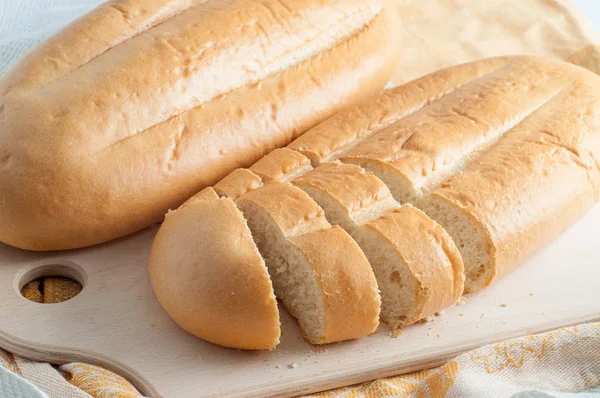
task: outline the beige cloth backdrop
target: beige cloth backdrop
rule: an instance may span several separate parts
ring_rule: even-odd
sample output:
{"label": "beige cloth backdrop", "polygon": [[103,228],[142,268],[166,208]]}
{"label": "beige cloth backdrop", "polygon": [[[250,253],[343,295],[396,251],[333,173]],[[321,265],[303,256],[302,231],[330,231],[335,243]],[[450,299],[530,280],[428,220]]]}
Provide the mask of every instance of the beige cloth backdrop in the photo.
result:
{"label": "beige cloth backdrop", "polygon": [[564,59],[583,47],[600,40],[592,25],[574,5],[571,0],[384,0],[389,8],[394,10],[400,16],[403,26],[404,50],[398,67],[393,78],[394,83],[400,84],[441,68],[480,58],[516,54],[527,54],[549,56]]}
{"label": "beige cloth backdrop", "polygon": [[[404,40],[404,52],[393,78],[394,83],[399,84],[440,68],[483,57],[512,54],[536,54],[566,59],[600,73],[600,50],[591,44],[598,42],[598,35],[570,1],[562,0],[384,0],[403,18]],[[438,368],[321,393],[318,397],[415,397],[470,396],[557,397],[556,393],[531,392],[532,388],[559,391],[579,391],[600,384],[600,324],[595,323],[562,329],[541,335],[525,337],[484,347],[465,354]],[[0,365],[26,378],[51,397],[139,397],[139,393],[123,379],[97,367],[76,363],[64,365],[57,369],[47,364],[39,364],[16,357],[0,350]],[[38,298],[39,282],[28,287],[31,298]],[[67,296],[68,283],[55,288]],[[47,280],[48,284],[62,284],[57,280]]]}

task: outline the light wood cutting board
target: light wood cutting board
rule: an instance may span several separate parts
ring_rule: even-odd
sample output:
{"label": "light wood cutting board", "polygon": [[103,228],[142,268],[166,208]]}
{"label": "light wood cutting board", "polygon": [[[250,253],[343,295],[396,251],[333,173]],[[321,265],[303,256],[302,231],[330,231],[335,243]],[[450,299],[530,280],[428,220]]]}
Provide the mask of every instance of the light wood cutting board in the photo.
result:
{"label": "light wood cutting board", "polygon": [[[283,337],[280,346],[273,352],[244,352],[211,345],[180,330],[161,309],[152,292],[146,269],[148,251],[156,229],[150,229],[116,242],[83,250],[38,254],[0,246],[0,346],[17,354],[38,360],[60,363],[75,360],[99,364],[126,376],[145,394],[150,396],[185,397],[287,396],[308,393],[429,367],[471,348],[517,336],[600,319],[600,243],[600,207],[596,206],[587,216],[541,253],[484,292],[467,296],[467,303],[447,310],[433,322],[408,327],[398,338],[391,337],[389,329],[383,325],[375,336],[317,349],[304,342],[294,321],[282,310]],[[37,304],[20,297],[19,290],[22,285],[37,276],[45,274],[71,275],[83,282],[84,288],[81,294],[69,301],[58,304]]]}

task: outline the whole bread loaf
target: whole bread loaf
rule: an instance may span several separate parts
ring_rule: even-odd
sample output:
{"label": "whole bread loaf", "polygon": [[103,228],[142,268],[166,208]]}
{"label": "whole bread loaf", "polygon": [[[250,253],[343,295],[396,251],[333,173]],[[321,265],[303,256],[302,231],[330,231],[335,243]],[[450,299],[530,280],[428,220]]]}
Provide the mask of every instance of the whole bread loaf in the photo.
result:
{"label": "whole bread loaf", "polygon": [[[568,63],[532,57],[519,56],[489,59],[445,69],[409,83],[339,113],[315,127],[283,149],[275,150],[247,169],[237,170],[198,196],[212,195],[214,204],[194,201],[168,214],[152,248],[149,263],[150,277],[157,297],[169,314],[184,328],[201,323],[210,303],[204,297],[230,290],[239,302],[219,306],[216,310],[227,320],[242,306],[252,306],[248,313],[258,313],[267,300],[273,309],[275,295],[298,321],[307,339],[315,344],[368,335],[376,325],[377,304],[381,302],[381,318],[393,327],[401,327],[434,314],[455,303],[464,291],[478,291],[528,258],[582,216],[600,197],[600,76]],[[200,244],[187,232],[185,243],[169,246],[163,242],[186,233],[186,224],[176,221],[181,212],[202,212],[225,201],[238,218],[239,231],[221,227],[227,218],[193,218],[198,237],[209,237]],[[192,300],[176,286],[186,278],[201,280],[205,274],[215,274],[213,258],[222,254],[230,258],[230,251],[242,253],[223,269],[222,283],[195,295]],[[235,267],[261,278],[270,276],[274,289],[242,289],[237,279],[226,280],[227,267]],[[225,332],[241,325],[224,322],[222,331],[197,327],[192,332],[203,339],[240,348],[234,335]],[[267,331],[278,330],[277,318],[263,316],[242,319],[248,330],[259,324]],[[277,343],[272,332],[245,344],[244,348],[272,347]],[[301,251],[298,237],[311,237],[310,253]],[[265,260],[261,267],[254,267],[259,255]],[[216,252],[206,255],[214,240]],[[161,275],[172,275],[167,282]]]}
{"label": "whole bread loaf", "polygon": [[390,76],[398,57],[399,43],[396,25],[377,1],[339,0],[112,0],[78,20],[27,54],[0,81],[0,220],[0,242],[31,250],[67,249],[96,244],[126,235],[161,220],[168,209],[174,208],[204,187],[213,184],[237,167],[248,166],[273,149],[285,145],[311,127],[344,108],[380,91]]}

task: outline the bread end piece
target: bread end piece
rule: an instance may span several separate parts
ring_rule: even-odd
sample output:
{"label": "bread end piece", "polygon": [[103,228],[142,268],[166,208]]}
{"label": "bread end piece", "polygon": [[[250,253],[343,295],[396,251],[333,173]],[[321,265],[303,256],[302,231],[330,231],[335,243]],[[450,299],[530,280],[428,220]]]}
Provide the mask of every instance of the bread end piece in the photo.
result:
{"label": "bread end piece", "polygon": [[159,302],[175,322],[186,331],[209,342],[232,348],[252,350],[271,350],[279,343],[280,333],[279,313],[272,285],[263,260],[256,246],[243,216],[231,199],[220,198],[212,188],[207,188],[189,200],[176,211],[169,212],[154,241],[149,260],[150,279]]}
{"label": "bread end piece", "polygon": [[437,224],[421,211],[410,205],[406,205],[394,211],[368,223],[363,227],[355,231],[355,237],[371,262],[383,297],[382,318],[391,328],[400,328],[411,324],[455,304],[463,293],[464,281],[464,267],[460,253],[449,235]]}

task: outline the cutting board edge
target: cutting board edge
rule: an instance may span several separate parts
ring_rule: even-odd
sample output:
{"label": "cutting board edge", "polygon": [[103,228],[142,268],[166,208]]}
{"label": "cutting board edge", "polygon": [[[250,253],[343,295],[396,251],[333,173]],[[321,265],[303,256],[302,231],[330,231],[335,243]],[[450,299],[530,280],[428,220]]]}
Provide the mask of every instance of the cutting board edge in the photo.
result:
{"label": "cutting board edge", "polygon": [[[355,365],[353,371],[341,371],[334,373],[329,373],[320,380],[313,380],[309,383],[303,379],[287,384],[285,388],[277,389],[261,387],[255,391],[241,390],[228,392],[228,397],[234,398],[251,397],[259,397],[280,398],[315,393],[383,378],[395,376],[426,369],[441,365],[451,359],[480,346],[496,343],[530,334],[536,334],[584,323],[600,322],[600,314],[581,316],[561,322],[553,322],[533,328],[522,333],[504,332],[495,335],[490,339],[479,339],[451,349],[440,351],[417,358],[409,362],[395,363],[385,366],[373,366],[369,369],[361,365]],[[0,347],[17,355],[32,360],[60,364],[76,361],[84,362],[100,366],[119,374],[128,380],[143,394],[149,397],[162,397],[149,381],[137,372],[125,365],[108,357],[88,350],[46,345],[28,342],[0,330]],[[205,396],[208,397],[221,397],[218,393]],[[341,375],[345,372],[350,374]]]}

